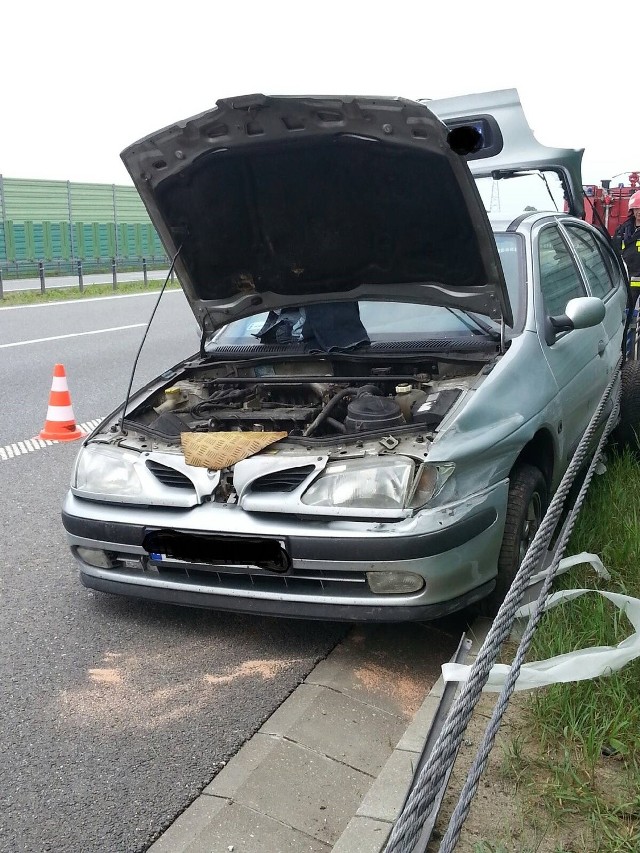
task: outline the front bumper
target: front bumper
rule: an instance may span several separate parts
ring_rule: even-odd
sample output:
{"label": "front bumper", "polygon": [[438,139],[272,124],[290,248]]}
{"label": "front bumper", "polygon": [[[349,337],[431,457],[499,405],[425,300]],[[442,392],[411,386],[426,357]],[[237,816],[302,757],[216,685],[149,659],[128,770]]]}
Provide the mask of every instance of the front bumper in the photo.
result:
{"label": "front bumper", "polygon": [[[397,621],[433,619],[462,608],[487,595],[494,585],[509,484],[505,481],[470,498],[396,522],[349,521],[337,519],[309,520],[247,512],[235,506],[207,504],[188,510],[118,506],[84,500],[69,493],[64,502],[62,518],[71,550],[79,563],[81,579],[86,586],[106,592],[197,607],[291,617],[338,619],[361,621]],[[281,543],[290,559],[290,570],[281,574],[247,565],[211,564],[154,556],[143,545],[148,534],[169,529],[196,537],[214,534],[264,538]],[[411,594],[374,594],[367,584],[367,573],[377,571],[413,573],[425,579],[423,589]],[[99,568],[80,558],[78,547],[106,551],[113,559],[113,568]]]}

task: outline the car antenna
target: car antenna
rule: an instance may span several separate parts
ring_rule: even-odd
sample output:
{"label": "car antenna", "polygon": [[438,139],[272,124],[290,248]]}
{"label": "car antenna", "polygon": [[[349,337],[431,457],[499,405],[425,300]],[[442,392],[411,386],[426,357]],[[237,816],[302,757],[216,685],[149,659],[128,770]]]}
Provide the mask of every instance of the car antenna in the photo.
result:
{"label": "car antenna", "polygon": [[172,261],[150,317],[134,360],[133,366],[125,399],[122,412],[122,416],[120,424],[120,430],[123,434],[127,434],[124,426],[126,410],[129,400],[133,383],[134,376],[138,361],[150,327],[168,282],[174,270],[176,260],[180,253],[182,244],[173,256]]}

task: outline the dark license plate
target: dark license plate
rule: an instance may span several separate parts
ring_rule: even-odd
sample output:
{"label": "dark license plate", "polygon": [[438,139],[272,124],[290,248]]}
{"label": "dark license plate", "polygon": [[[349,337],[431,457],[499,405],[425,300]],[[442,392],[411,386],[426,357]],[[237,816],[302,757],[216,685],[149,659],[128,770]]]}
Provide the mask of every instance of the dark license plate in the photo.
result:
{"label": "dark license plate", "polygon": [[232,565],[251,566],[273,572],[284,573],[290,569],[291,562],[282,542],[278,540],[258,537],[240,537],[185,533],[171,530],[149,532],[143,542],[143,546],[151,556],[158,555],[171,559],[192,563],[208,564],[217,566]]}

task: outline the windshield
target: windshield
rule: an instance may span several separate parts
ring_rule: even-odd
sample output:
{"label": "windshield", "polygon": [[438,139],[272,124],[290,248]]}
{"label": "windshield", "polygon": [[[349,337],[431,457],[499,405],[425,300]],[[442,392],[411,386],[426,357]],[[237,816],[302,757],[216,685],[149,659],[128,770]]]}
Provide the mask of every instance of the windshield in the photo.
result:
{"label": "windshield", "polygon": [[[497,323],[484,315],[467,312],[462,309],[402,302],[361,300],[357,302],[359,319],[370,341],[375,342],[411,341],[434,337],[486,336],[488,327],[497,332],[499,328]],[[514,330],[519,330],[522,324],[522,313],[524,302],[524,288],[522,244],[517,234],[511,233],[495,233],[495,240],[502,263],[514,317]],[[220,346],[248,346],[269,342],[285,343],[289,341],[278,338],[274,317],[266,313],[260,313],[231,323],[215,334],[211,343]],[[304,324],[305,312],[293,308],[279,313],[279,318],[286,318],[289,340],[297,341]],[[274,334],[270,339],[264,331],[274,329]],[[307,305],[306,314],[314,307]],[[351,303],[338,303],[345,306]]]}

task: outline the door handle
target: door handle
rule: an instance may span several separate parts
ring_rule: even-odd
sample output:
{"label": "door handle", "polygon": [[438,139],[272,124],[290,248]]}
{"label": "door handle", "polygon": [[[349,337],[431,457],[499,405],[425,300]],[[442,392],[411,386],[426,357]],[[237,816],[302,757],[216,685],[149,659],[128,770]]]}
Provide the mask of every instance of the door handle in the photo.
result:
{"label": "door handle", "polygon": [[603,340],[599,340],[598,345],[598,355],[601,356],[604,354],[606,347],[605,341]]}

